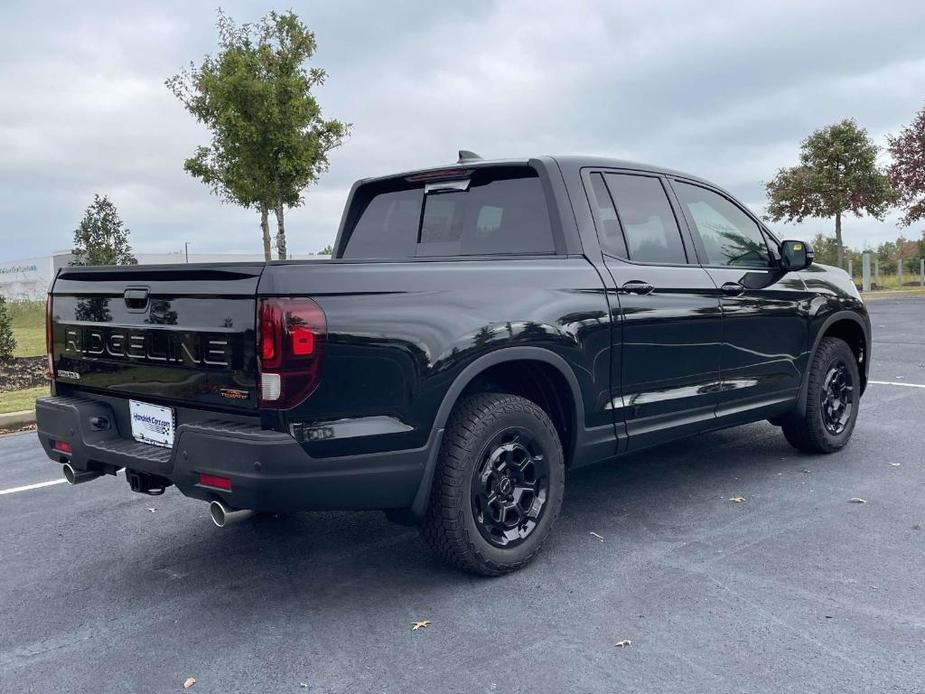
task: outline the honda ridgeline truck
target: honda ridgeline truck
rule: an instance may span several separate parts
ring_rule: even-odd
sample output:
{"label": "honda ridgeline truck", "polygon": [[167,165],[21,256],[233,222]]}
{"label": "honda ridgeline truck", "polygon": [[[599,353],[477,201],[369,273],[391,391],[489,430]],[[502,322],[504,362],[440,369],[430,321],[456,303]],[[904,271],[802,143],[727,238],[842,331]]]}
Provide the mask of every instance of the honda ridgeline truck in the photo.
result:
{"label": "honda ridgeline truck", "polygon": [[417,523],[427,544],[442,558],[464,570],[491,575],[515,570],[535,557],[560,512],[567,470],[708,431],[768,419],[799,450],[826,454],[842,448],[852,434],[870,363],[870,324],[864,305],[845,271],[812,264],[812,249],[800,241],[780,241],[740,202],[712,183],[675,171],[609,159],[569,156],[489,162],[463,151],[455,164],[358,181],[349,194],[331,260],[113,267],[61,268],[48,296],[48,355],[52,394],[36,402],[38,436],[47,454],[74,484],[123,470],[133,491],[156,495],[172,484],[188,497],[210,502],[213,520],[220,526],[242,513],[381,508],[392,520]]}

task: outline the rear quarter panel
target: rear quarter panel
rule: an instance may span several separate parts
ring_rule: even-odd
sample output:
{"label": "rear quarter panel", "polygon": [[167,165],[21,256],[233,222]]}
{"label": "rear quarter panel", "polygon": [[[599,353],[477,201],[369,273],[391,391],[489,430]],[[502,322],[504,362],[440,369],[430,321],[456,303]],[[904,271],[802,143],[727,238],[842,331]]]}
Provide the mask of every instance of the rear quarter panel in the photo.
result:
{"label": "rear quarter panel", "polygon": [[416,448],[425,445],[444,396],[466,366],[490,352],[512,346],[531,345],[559,354],[572,370],[580,387],[586,428],[613,423],[607,405],[609,398],[611,343],[608,303],[599,274],[587,260],[576,256],[439,261],[381,262],[333,262],[305,267],[298,264],[271,265],[263,275],[258,291],[260,295],[310,296],[322,307],[327,317],[328,339],[322,378],[317,390],[303,403],[285,414],[288,424],[303,425],[308,435],[304,445],[314,457]]}

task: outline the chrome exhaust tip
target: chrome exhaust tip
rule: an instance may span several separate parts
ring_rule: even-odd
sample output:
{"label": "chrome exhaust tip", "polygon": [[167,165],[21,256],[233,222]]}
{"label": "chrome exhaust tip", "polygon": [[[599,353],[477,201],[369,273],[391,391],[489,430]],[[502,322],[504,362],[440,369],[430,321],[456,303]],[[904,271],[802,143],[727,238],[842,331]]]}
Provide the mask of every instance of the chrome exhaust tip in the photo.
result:
{"label": "chrome exhaust tip", "polygon": [[102,472],[77,470],[69,463],[65,463],[63,466],[63,473],[66,480],[70,485],[75,485],[94,480],[103,475]]}
{"label": "chrome exhaust tip", "polygon": [[215,500],[210,503],[209,509],[211,520],[217,527],[222,528],[245,519],[252,515],[252,511],[246,510],[239,510],[230,508],[220,501]]}

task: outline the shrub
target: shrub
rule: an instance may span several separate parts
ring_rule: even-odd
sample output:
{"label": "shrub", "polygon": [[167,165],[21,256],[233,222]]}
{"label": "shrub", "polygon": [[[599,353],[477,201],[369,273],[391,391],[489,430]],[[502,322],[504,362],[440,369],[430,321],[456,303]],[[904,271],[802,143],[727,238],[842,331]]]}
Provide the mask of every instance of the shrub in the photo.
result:
{"label": "shrub", "polygon": [[12,358],[16,345],[16,341],[13,335],[11,319],[4,297],[0,296],[0,358]]}

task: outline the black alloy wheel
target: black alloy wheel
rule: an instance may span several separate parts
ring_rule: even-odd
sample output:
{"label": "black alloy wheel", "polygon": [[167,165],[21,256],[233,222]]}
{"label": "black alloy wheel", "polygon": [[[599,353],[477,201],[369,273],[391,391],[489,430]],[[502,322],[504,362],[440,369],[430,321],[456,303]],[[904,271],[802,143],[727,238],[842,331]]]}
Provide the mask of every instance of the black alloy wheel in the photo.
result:
{"label": "black alloy wheel", "polygon": [[447,424],[434,476],[430,501],[421,528],[422,538],[438,556],[448,563],[469,572],[490,576],[496,576],[517,570],[531,561],[540,550],[558,516],[564,495],[565,465],[560,434],[546,412],[535,402],[514,394],[485,392],[467,396],[457,404]]}
{"label": "black alloy wheel", "polygon": [[796,448],[807,453],[832,453],[844,447],[850,439],[856,422],[862,382],[860,369],[862,364],[847,342],[839,338],[827,336],[821,339],[810,361],[806,384],[805,406],[798,406],[779,420],[782,430],[789,443]]}
{"label": "black alloy wheel", "polygon": [[491,544],[498,547],[513,547],[521,543],[534,531],[545,509],[549,487],[548,461],[540,440],[523,427],[512,427],[497,434],[483,449],[479,464],[474,468],[471,483],[471,496],[472,510],[479,532]]}
{"label": "black alloy wheel", "polygon": [[845,429],[850,421],[854,404],[854,383],[847,365],[844,361],[840,360],[830,366],[823,380],[823,391],[820,399],[823,423],[827,431],[834,436],[840,435]]}

